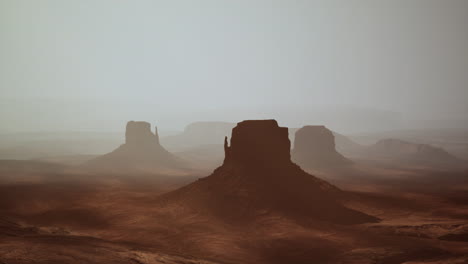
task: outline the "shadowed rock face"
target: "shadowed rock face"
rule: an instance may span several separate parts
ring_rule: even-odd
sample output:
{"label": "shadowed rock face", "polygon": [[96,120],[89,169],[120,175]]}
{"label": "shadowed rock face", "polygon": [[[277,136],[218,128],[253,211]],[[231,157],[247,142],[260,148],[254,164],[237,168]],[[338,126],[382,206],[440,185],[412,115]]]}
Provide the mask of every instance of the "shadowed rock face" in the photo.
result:
{"label": "shadowed rock face", "polygon": [[227,147],[227,141],[225,141],[225,162],[230,163],[232,162],[252,166],[273,166],[291,163],[290,158],[290,142],[288,136],[288,129],[283,127],[279,127],[275,120],[262,120],[262,122],[255,120],[247,120],[239,123],[232,131],[231,146]]}
{"label": "shadowed rock face", "polygon": [[305,126],[298,130],[295,135],[294,148],[292,152],[292,158],[297,164],[304,168],[339,168],[351,164],[351,161],[347,159],[335,150],[335,138],[332,132],[324,126]]}
{"label": "shadowed rock face", "polygon": [[224,146],[226,155],[223,165],[215,170],[210,176],[203,178],[194,183],[162,196],[160,202],[165,206],[175,203],[181,206],[221,218],[226,221],[232,220],[236,223],[254,221],[258,215],[267,214],[277,214],[293,218],[298,221],[305,221],[316,220],[342,224],[350,224],[377,221],[374,217],[349,209],[341,205],[340,199],[345,196],[340,190],[332,185],[305,172],[290,160],[290,144],[287,128],[279,127],[275,120],[250,120],[238,123],[232,132],[231,144],[229,147],[227,137]]}
{"label": "shadowed rock face", "polygon": [[131,121],[127,123],[125,137],[125,143],[111,153],[106,154],[88,162],[86,165],[91,168],[109,171],[122,172],[165,172],[174,170],[185,169],[186,167],[185,163],[162,147],[159,142],[159,138],[156,127],[154,133],[152,132],[150,123],[139,121]]}
{"label": "shadowed rock face", "polygon": [[157,128],[156,126],[154,135],[151,130],[151,126],[150,123],[141,121],[131,121],[127,123],[125,137],[125,144],[130,145],[140,146],[148,144],[153,145],[159,145],[159,137],[157,132]]}

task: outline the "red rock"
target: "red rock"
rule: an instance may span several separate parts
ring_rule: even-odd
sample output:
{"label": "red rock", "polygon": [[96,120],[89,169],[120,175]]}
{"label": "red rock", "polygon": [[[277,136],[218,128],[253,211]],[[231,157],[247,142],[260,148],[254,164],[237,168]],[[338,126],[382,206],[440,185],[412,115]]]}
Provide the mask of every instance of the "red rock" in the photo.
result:
{"label": "red rock", "polygon": [[162,205],[176,204],[183,207],[236,223],[248,222],[255,220],[257,216],[264,214],[274,214],[292,218],[298,221],[322,221],[341,224],[351,224],[377,221],[377,218],[365,214],[345,207],[341,203],[341,199],[345,196],[343,192],[334,186],[305,172],[290,160],[290,144],[287,128],[279,127],[275,120],[251,120],[238,123],[232,132],[231,145],[225,140],[225,160],[222,166],[216,169],[211,175],[179,189],[163,195],[159,201]]}

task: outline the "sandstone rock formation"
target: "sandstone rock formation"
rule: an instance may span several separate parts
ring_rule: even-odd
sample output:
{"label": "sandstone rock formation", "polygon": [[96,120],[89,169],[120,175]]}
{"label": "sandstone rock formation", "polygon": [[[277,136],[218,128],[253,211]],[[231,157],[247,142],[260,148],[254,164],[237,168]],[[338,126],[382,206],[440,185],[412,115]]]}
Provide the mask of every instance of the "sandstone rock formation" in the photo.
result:
{"label": "sandstone rock formation", "polygon": [[127,123],[125,137],[125,143],[112,152],[96,158],[88,162],[86,166],[91,168],[117,172],[167,172],[186,168],[185,162],[172,154],[160,145],[158,133],[156,127],[154,134],[151,130],[151,126],[149,123],[140,121],[131,121]]}
{"label": "sandstone rock formation", "polygon": [[125,137],[125,143],[130,146],[134,146],[138,147],[143,146],[148,144],[151,145],[159,146],[159,138],[156,126],[154,135],[151,130],[151,125],[147,122],[138,121],[140,122],[131,121],[127,123]]}
{"label": "sandstone rock formation", "polygon": [[322,221],[341,224],[349,224],[378,221],[373,217],[345,207],[341,204],[340,199],[345,196],[343,192],[332,185],[305,172],[290,160],[290,142],[288,138],[288,128],[279,127],[275,120],[249,120],[238,123],[232,131],[232,135],[229,146],[227,137],[224,142],[225,156],[223,165],[216,169],[210,176],[200,179],[196,182],[162,196],[159,201],[163,205],[176,205],[228,221],[239,223],[252,221],[261,215],[270,214],[279,215],[292,218],[297,221]]}
{"label": "sandstone rock formation", "polygon": [[352,162],[336,151],[335,146],[335,138],[332,132],[324,126],[305,126],[296,132],[294,144],[294,148],[292,151],[292,160],[304,168],[310,169],[333,168],[340,168],[351,164]]}
{"label": "sandstone rock formation", "polygon": [[267,166],[284,165],[290,163],[290,142],[288,138],[288,129],[283,127],[279,127],[275,120],[265,120],[261,121],[253,120],[240,122],[232,131],[231,146],[227,146],[227,139],[225,139],[225,163],[234,163],[251,166]]}

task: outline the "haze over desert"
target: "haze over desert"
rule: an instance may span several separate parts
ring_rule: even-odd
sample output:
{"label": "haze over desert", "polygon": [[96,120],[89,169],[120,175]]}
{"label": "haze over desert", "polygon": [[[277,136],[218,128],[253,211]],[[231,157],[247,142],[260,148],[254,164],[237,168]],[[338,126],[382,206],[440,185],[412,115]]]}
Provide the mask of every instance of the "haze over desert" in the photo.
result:
{"label": "haze over desert", "polygon": [[288,1],[141,0],[129,1],[104,0],[0,0],[0,264],[101,264],[106,263],[167,264],[468,264],[468,34],[468,1],[406,0]]}

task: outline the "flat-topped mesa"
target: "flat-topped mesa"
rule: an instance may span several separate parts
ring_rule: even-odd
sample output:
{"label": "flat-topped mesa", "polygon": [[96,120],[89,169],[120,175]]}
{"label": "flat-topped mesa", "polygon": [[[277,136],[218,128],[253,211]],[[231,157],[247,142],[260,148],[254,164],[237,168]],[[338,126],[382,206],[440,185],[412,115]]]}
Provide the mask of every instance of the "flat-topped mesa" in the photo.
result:
{"label": "flat-topped mesa", "polygon": [[151,130],[151,126],[150,123],[142,121],[129,121],[126,126],[126,130],[125,137],[126,141],[124,142],[128,145],[138,146],[150,144],[159,144],[159,138],[157,132],[157,127],[155,131],[155,135]]}
{"label": "flat-topped mesa", "polygon": [[188,168],[185,162],[165,149],[160,143],[157,128],[153,134],[150,123],[142,121],[129,121],[126,126],[125,139],[125,143],[121,145],[113,151],[104,155],[95,158],[87,162],[86,165],[89,168],[116,173],[151,173],[163,171],[179,172]]}
{"label": "flat-topped mesa", "polygon": [[335,145],[334,136],[332,132],[323,125],[309,125],[302,128],[296,131],[294,146],[294,149],[299,152],[309,152],[314,149],[321,150],[328,150],[335,149]]}
{"label": "flat-topped mesa", "polygon": [[351,164],[352,162],[336,151],[335,144],[335,138],[332,132],[324,126],[318,125],[320,126],[305,126],[297,131],[295,135],[294,148],[292,152],[293,161],[304,168],[326,168],[339,167]]}
{"label": "flat-topped mesa", "polygon": [[346,207],[342,203],[342,199],[348,195],[330,184],[307,173],[291,161],[290,152],[290,142],[287,128],[279,127],[275,120],[247,120],[239,123],[233,128],[230,147],[226,137],[224,142],[225,158],[223,165],[214,170],[211,175],[194,182],[189,185],[162,195],[159,199],[159,204],[168,208],[182,208],[222,219],[223,222],[235,224],[237,226],[241,223],[259,223],[256,219],[263,219],[268,215],[280,216],[293,219],[296,223],[309,223],[313,221],[327,222],[339,224],[354,224],[379,221],[376,218]]}
{"label": "flat-topped mesa", "polygon": [[229,147],[225,138],[225,159],[224,164],[230,163],[234,163],[252,166],[273,166],[292,163],[290,157],[290,142],[288,136],[288,129],[285,127],[279,127],[275,120],[247,120],[237,124],[232,131],[231,143]]}

